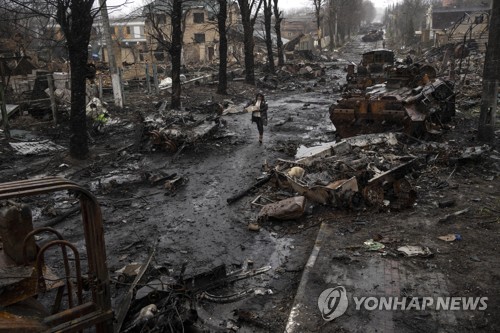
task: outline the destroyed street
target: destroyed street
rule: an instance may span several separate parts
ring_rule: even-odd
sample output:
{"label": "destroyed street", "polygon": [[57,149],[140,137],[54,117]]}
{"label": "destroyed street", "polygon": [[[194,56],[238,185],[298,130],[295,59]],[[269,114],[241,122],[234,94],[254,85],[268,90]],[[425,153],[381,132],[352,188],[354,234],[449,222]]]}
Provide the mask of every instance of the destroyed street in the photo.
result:
{"label": "destroyed street", "polygon": [[[115,106],[108,69],[96,68],[95,94],[86,100],[89,158],[72,158],[71,92],[67,85],[37,79],[30,94],[43,94],[35,106],[18,101],[9,103],[4,116],[9,119],[0,136],[0,331],[181,332],[500,332],[500,182],[500,130],[497,122],[491,142],[478,141],[485,51],[469,45],[465,59],[447,59],[455,48],[427,45],[411,53],[383,34],[387,26],[371,25],[336,50],[317,52],[288,51],[286,63],[270,75],[264,59],[256,58],[255,85],[244,82],[245,73],[239,64],[230,68],[227,95],[217,94],[217,67],[188,65],[182,77],[181,107],[171,107],[172,79],[137,79],[133,65],[124,72],[123,108]],[[269,107],[262,142],[252,117],[259,108],[248,107],[259,92]]]}

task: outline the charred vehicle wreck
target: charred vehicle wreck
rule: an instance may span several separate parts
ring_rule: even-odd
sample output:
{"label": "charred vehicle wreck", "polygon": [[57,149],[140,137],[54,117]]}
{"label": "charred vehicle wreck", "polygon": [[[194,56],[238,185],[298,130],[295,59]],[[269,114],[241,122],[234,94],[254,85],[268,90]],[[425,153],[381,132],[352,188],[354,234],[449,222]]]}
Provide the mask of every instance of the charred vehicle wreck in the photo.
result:
{"label": "charred vehicle wreck", "polygon": [[330,118],[340,137],[348,137],[359,134],[383,132],[387,130],[403,131],[410,136],[420,137],[426,133],[433,133],[449,121],[455,113],[455,101],[454,82],[442,79],[436,79],[436,71],[431,65],[417,63],[408,65],[396,64],[391,64],[394,58],[393,52],[389,50],[375,50],[363,54],[363,59],[355,74],[353,65],[349,65],[347,69],[347,86],[342,98],[330,106],[329,112]]}

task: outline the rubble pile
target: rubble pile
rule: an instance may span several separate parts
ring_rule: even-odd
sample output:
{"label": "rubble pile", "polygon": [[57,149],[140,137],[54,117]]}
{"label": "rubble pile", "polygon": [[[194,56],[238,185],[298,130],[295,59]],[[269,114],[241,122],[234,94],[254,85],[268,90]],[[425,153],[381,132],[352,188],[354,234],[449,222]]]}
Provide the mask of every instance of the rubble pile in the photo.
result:
{"label": "rubble pile", "polygon": [[[299,196],[291,199],[287,199],[274,203],[264,205],[259,215],[260,220],[270,217],[281,219],[297,218],[304,213],[304,198],[317,204],[327,205],[340,209],[359,210],[371,205],[381,209],[401,209],[412,207],[416,199],[416,192],[406,177],[417,165],[417,158],[412,155],[402,155],[399,142],[395,133],[356,136],[331,145],[294,161],[279,160],[277,164],[271,169],[272,181],[275,186]],[[252,203],[259,202],[260,196]],[[273,197],[269,193],[265,197]]]}
{"label": "rubble pile", "polygon": [[[224,125],[224,121],[219,117],[222,113],[222,107],[218,103],[209,103],[201,106],[207,113],[192,112],[187,110],[181,111],[171,110],[148,116],[144,121],[144,133],[150,140],[153,146],[172,153],[176,152],[179,148],[205,139],[217,131],[218,128]],[[165,110],[165,102],[159,108]]]}

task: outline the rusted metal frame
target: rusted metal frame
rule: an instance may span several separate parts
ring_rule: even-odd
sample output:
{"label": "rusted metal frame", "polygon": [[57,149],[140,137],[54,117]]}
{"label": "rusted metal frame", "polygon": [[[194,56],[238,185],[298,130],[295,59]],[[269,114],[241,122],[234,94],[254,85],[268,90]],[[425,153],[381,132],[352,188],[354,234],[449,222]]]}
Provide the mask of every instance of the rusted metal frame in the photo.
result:
{"label": "rusted metal frame", "polygon": [[57,183],[69,184],[67,183],[74,184],[60,177],[48,177],[46,178],[37,179],[31,180],[22,180],[4,183],[0,184],[0,192],[16,190],[20,188],[30,187],[33,188],[39,187],[41,185],[54,185]]}
{"label": "rusted metal frame", "polygon": [[82,304],[69,309],[64,310],[58,313],[48,316],[43,319],[43,323],[51,327],[57,326],[74,319],[79,318],[86,315],[96,311],[96,307],[95,303],[91,302],[86,303]]}
{"label": "rusted metal frame", "polygon": [[[84,227],[89,265],[89,275],[94,281],[90,281],[95,284],[97,289],[92,291],[93,298],[99,310],[105,313],[112,313],[111,306],[110,283],[106,263],[106,256],[103,230],[102,215],[97,200],[92,194],[75,183],[66,180],[58,177],[50,177],[36,180],[23,180],[0,184],[0,200],[42,194],[57,191],[68,190],[72,190],[81,194],[80,199],[80,204],[82,208],[83,225]],[[113,330],[113,325],[111,320],[107,320],[108,316],[103,316],[102,319],[108,321],[95,324],[97,333],[104,332],[109,332]],[[90,221],[88,217],[95,217]]]}
{"label": "rusted metal frame", "polygon": [[[26,246],[27,241],[32,237],[33,237],[38,234],[44,232],[50,232],[56,235],[56,237],[60,240],[64,240],[64,239],[61,233],[54,229],[49,227],[42,227],[34,230],[27,234],[27,235],[23,241],[23,260],[26,266],[27,265],[28,265]],[[62,248],[64,252],[65,252],[65,248],[63,246]]]}
{"label": "rusted metal frame", "polygon": [[102,326],[104,327],[104,323],[111,323],[113,318],[113,310],[108,310],[106,311],[96,311],[67,322],[65,322],[58,326],[51,328],[45,332],[55,332],[59,333],[72,332],[78,332],[93,325],[97,326],[96,327],[96,332],[101,332],[106,333],[113,332],[112,328],[108,329],[106,328],[104,329],[98,328]]}
{"label": "rusted metal frame", "polygon": [[[36,262],[36,266],[39,284],[40,288],[45,288],[42,268],[43,264],[43,258],[45,251],[54,246],[59,245],[62,247],[65,246],[69,247],[73,252],[75,259],[75,271],[77,282],[77,290],[78,304],[83,304],[83,299],[82,295],[83,285],[81,273],[80,258],[79,252],[75,246],[67,241],[63,240],[56,240],[48,243],[43,246],[40,250],[37,256]],[[69,265],[67,253],[64,253],[64,263],[66,271],[66,279],[68,284],[71,284],[69,273]]]}
{"label": "rusted metal frame", "polygon": [[[106,258],[104,234],[101,211],[99,205],[97,205],[93,196],[84,196],[80,198],[81,210],[83,221],[84,233],[86,240],[86,246],[94,251],[87,250],[87,255],[89,271],[89,277],[91,282],[96,288],[92,288],[93,298],[99,308],[103,311],[111,310],[111,299],[110,284],[106,262]],[[113,324],[110,322],[96,324],[96,329],[97,333],[111,332],[113,329]],[[90,221],[94,222],[92,225]]]}
{"label": "rusted metal frame", "polygon": [[[58,286],[56,297],[52,306],[50,313],[53,314],[60,312],[61,305],[62,299],[64,295],[64,285],[63,285],[59,287]],[[74,307],[71,304],[70,308]]]}
{"label": "rusted metal frame", "polygon": [[[66,278],[66,283],[68,290],[68,303],[70,308],[74,307],[73,300],[73,287],[70,278],[70,270],[69,263],[67,255],[66,247],[63,245],[60,246],[62,252]],[[55,234],[59,240],[64,240],[64,239],[61,233],[54,229],[49,227],[41,227],[43,228],[38,228],[30,232],[25,238],[23,242],[23,258],[25,265],[29,264],[27,262],[26,245],[28,240],[38,234],[44,232],[49,232]],[[58,287],[58,292],[55,303],[53,308],[52,313],[56,313],[59,310],[62,297],[62,293],[64,290],[64,286]],[[81,293],[81,290],[78,291]]]}

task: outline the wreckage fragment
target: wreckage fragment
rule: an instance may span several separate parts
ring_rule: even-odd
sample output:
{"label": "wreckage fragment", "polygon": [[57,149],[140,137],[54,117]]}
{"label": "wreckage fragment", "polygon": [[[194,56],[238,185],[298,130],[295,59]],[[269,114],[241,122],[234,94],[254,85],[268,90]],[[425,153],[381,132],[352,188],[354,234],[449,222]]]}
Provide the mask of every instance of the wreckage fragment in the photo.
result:
{"label": "wreckage fragment", "polygon": [[[395,133],[381,133],[351,137],[337,143],[329,145],[308,156],[294,162],[281,160],[275,168],[274,181],[276,185],[305,197],[310,201],[343,209],[361,209],[365,204],[378,207],[389,207],[393,209],[404,209],[414,205],[416,198],[416,193],[410,183],[405,179],[405,175],[412,171],[416,161],[414,157],[377,154],[368,147],[375,145],[382,145],[391,146],[397,144]],[[291,176],[290,171],[297,167],[299,164],[305,173],[300,177]]]}
{"label": "wreckage fragment", "polygon": [[145,132],[148,136],[152,145],[161,149],[167,152],[174,153],[186,145],[193,144],[210,136],[221,126],[220,111],[218,108],[213,108],[214,114],[204,115],[198,113],[184,112],[178,112],[172,111],[164,115],[162,114],[155,117],[150,117],[145,120]]}
{"label": "wreckage fragment", "polygon": [[260,220],[269,218],[273,218],[281,220],[286,220],[297,219],[301,217],[304,213],[305,208],[306,200],[304,196],[296,197],[285,199],[278,202],[265,205],[261,210],[258,216],[259,221]]}

